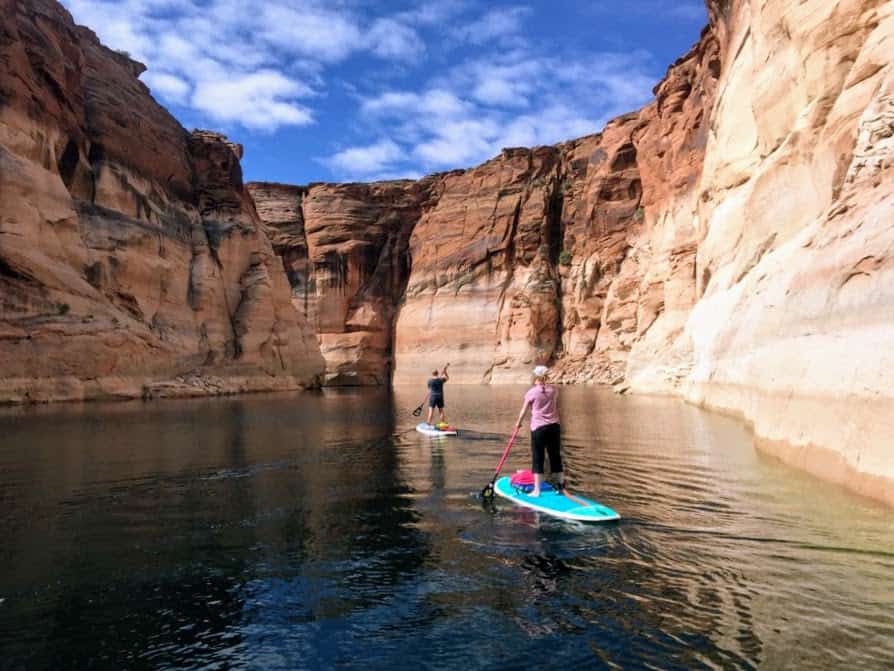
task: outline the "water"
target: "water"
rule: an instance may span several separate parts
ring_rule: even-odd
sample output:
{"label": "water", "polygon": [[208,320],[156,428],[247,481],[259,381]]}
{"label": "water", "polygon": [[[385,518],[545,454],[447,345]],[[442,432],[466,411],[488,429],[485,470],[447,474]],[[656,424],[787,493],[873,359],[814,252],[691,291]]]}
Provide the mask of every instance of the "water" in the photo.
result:
{"label": "water", "polygon": [[[206,400],[4,409],[0,417],[0,669],[134,668],[245,669],[446,669],[567,668],[682,669],[714,668],[881,669],[894,667],[894,516],[890,510],[790,469],[754,451],[748,432],[737,423],[667,399],[620,397],[593,388],[562,389],[561,401],[568,479],[573,490],[609,504],[623,515],[622,522],[594,527],[551,519],[500,501],[489,511],[474,496],[490,478],[518,411],[522,388],[451,387],[447,398],[452,419],[469,431],[457,438],[426,438],[411,430],[418,420],[410,415],[425,389],[332,392]],[[507,470],[528,466],[527,438],[512,451]]]}

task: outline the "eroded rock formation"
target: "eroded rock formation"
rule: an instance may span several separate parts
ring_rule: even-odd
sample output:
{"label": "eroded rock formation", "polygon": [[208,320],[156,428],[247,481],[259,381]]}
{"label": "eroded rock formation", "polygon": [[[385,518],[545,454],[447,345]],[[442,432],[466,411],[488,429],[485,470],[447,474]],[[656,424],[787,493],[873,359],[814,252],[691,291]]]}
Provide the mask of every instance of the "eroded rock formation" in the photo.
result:
{"label": "eroded rock formation", "polygon": [[[732,2],[723,9],[723,70],[693,217],[699,228],[697,271],[699,301],[688,319],[684,336],[692,344],[692,370],[679,388],[690,400],[745,415],[766,447],[784,459],[823,476],[894,503],[894,378],[891,349],[894,338],[894,19],[894,3],[880,0],[793,3],[777,0],[761,3]],[[638,390],[655,389],[651,366],[634,352],[631,385]]]}
{"label": "eroded rock formation", "polygon": [[248,186],[274,247],[281,258],[292,288],[292,303],[316,331],[326,363],[325,383],[331,385],[376,385],[390,383],[393,365],[394,319],[409,276],[409,258],[407,252],[410,236],[428,197],[432,179],[418,182],[403,181],[372,184],[318,184],[306,188],[270,183],[253,183]]}
{"label": "eroded rock formation", "polygon": [[[393,348],[395,382],[415,381],[422,372],[451,361],[454,380],[471,383],[526,382],[534,362],[552,362],[565,382],[624,383],[631,349],[649,334],[651,348],[673,351],[675,359],[664,359],[665,373],[676,384],[689,370],[692,349],[675,343],[696,300],[695,263],[699,231],[693,221],[676,227],[663,206],[681,212],[694,206],[697,177],[703,164],[712,101],[720,70],[719,45],[713,29],[707,29],[697,47],[671,67],[651,106],[612,121],[601,133],[552,147],[510,149],[479,167],[429,177],[421,181],[370,185],[314,185],[308,189],[270,184],[248,185],[292,281],[295,301],[318,326],[331,380],[387,380]],[[406,289],[388,302],[385,330],[358,328],[346,318],[345,304],[379,315],[383,296],[368,268],[351,260],[355,244],[371,245],[371,256],[378,264],[383,230],[372,223],[389,216],[399,221],[400,245],[388,247],[396,280],[389,287]],[[344,343],[348,335],[366,348],[330,348],[325,342]],[[316,313],[320,304],[330,306],[325,318]],[[365,371],[347,374],[361,359]],[[392,320],[393,306],[401,302],[399,314]],[[378,340],[393,331],[392,342]]]}
{"label": "eroded rock formation", "polygon": [[313,382],[323,368],[315,337],[289,303],[289,286],[242,183],[239,148],[213,132],[187,133],[150,95],[138,78],[143,66],[104,47],[88,29],[75,26],[67,12],[55,2],[0,0],[0,279],[0,401],[47,400],[216,393],[274,388],[293,388]]}

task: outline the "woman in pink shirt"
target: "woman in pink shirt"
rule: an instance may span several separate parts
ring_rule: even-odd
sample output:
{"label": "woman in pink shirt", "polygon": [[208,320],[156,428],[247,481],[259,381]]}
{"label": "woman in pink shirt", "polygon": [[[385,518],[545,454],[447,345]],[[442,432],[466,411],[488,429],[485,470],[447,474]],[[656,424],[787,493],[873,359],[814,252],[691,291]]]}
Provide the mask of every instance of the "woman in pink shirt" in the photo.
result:
{"label": "woman in pink shirt", "polygon": [[564,477],[560,446],[560,422],[557,405],[557,389],[547,383],[548,367],[540,365],[534,369],[534,386],[525,393],[524,403],[515,427],[519,429],[530,406],[532,411],[531,424],[532,466],[535,482],[534,487],[529,496],[536,497],[540,495],[544,471],[544,456],[548,454],[551,471],[558,480],[560,490],[564,488]]}

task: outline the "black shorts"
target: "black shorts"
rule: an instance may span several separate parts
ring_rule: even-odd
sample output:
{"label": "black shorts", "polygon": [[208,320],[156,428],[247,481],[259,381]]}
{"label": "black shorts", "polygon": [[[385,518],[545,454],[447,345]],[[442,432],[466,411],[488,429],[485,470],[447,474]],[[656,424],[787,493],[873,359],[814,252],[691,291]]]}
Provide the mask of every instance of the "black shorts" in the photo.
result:
{"label": "black shorts", "polygon": [[431,397],[429,400],[429,407],[433,408],[444,409],[444,401],[443,397]]}
{"label": "black shorts", "polygon": [[563,472],[563,467],[560,446],[560,426],[558,422],[540,427],[531,432],[532,458],[532,471],[536,474],[544,474],[544,456],[548,454],[551,473]]}

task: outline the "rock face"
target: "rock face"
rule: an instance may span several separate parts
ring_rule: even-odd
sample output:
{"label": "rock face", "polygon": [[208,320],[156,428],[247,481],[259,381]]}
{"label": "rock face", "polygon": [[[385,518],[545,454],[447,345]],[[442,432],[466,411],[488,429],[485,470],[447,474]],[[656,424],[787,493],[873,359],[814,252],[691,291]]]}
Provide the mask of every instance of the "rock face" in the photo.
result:
{"label": "rock face", "polygon": [[[794,3],[778,1],[713,7],[724,34],[722,75],[694,215],[700,232],[697,260],[698,303],[687,321],[685,336],[693,347],[692,371],[679,388],[690,400],[745,415],[770,451],[815,473],[894,503],[894,373],[891,344],[894,340],[894,226],[894,3],[875,0]],[[654,389],[650,367],[640,360],[631,382],[635,389]]]}
{"label": "rock face", "polygon": [[[550,363],[564,382],[609,382],[623,390],[678,394],[696,403],[738,413],[754,424],[761,446],[787,461],[894,504],[894,378],[890,343],[894,341],[894,167],[894,3],[882,0],[708,0],[710,22],[697,45],[669,69],[651,105],[611,122],[601,133],[553,147],[508,150],[481,166],[405,184],[401,231],[411,228],[406,259],[394,257],[406,288],[393,326],[394,380],[415,383],[433,367],[451,361],[453,379],[466,383],[524,381],[533,363]],[[382,218],[381,202],[363,195],[360,185],[318,185],[303,193],[352,193],[356,198],[331,197],[314,219],[336,227],[342,249],[365,237],[365,223],[353,217],[367,205]],[[308,244],[302,241],[282,255],[287,268]],[[367,290],[342,283],[356,308]],[[319,288],[311,292],[319,305],[341,295]],[[387,377],[388,357],[376,357],[380,378]],[[324,328],[353,332],[335,319]],[[347,359],[339,353],[332,360],[341,371]]]}
{"label": "rock face", "polygon": [[[676,211],[694,207],[697,177],[704,162],[711,103],[720,71],[719,42],[710,28],[696,47],[670,69],[652,106],[612,121],[602,133],[552,147],[508,149],[480,167],[431,176],[422,181],[371,185],[315,185],[308,189],[268,184],[248,185],[291,279],[295,301],[318,327],[330,378],[350,381],[388,379],[393,348],[395,382],[410,382],[449,361],[454,381],[473,383],[528,381],[534,363],[554,363],[565,382],[624,382],[631,349],[649,333],[655,347],[664,347],[676,357],[663,362],[676,384],[689,371],[692,349],[675,343],[695,302],[695,264],[698,230],[694,223],[677,225],[660,209],[666,203]],[[362,243],[379,264],[383,228],[372,223],[389,216],[399,221],[400,245],[390,245],[394,288],[407,287],[384,308],[372,272],[349,260],[353,246]],[[387,329],[373,331],[346,318],[346,302],[373,314],[386,314]],[[361,356],[354,342],[365,343],[364,371],[356,368]],[[341,267],[348,268],[348,280],[331,281]],[[351,332],[350,348],[331,348],[326,341],[342,344]],[[391,317],[396,303],[402,303],[396,320]],[[393,331],[393,340],[384,343],[379,338]],[[329,305],[327,315],[318,314],[319,305]]]}
{"label": "rock face", "polygon": [[274,248],[281,258],[292,288],[292,303],[317,333],[326,364],[325,383],[329,385],[374,385],[390,383],[393,365],[394,321],[409,275],[408,246],[411,232],[427,199],[431,179],[418,182],[388,182],[372,184],[313,185],[307,188],[267,183],[252,183],[249,187]]}
{"label": "rock face", "polygon": [[152,99],[137,78],[143,66],[102,46],[91,31],[74,25],[69,15],[56,2],[0,0],[0,203],[0,401],[49,400],[210,393],[294,387],[315,382],[323,363],[313,334],[289,302],[289,286],[241,181],[240,148],[214,133],[188,133]]}

